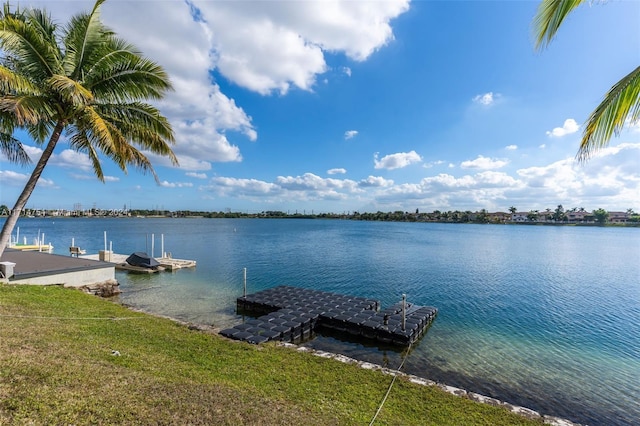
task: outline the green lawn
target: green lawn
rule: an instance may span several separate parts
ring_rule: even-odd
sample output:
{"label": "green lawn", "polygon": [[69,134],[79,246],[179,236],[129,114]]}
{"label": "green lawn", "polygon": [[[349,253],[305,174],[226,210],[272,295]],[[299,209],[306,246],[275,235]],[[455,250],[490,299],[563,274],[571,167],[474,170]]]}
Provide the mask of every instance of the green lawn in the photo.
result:
{"label": "green lawn", "polygon": [[[259,346],[230,341],[219,336],[190,329],[173,321],[132,311],[112,302],[74,290],[57,287],[0,285],[0,424],[132,424],[369,425],[392,380],[392,376],[270,344]],[[448,394],[436,387],[415,385],[400,377],[396,382],[375,424],[382,425],[534,425],[542,422],[529,420],[500,408],[482,404]],[[116,349],[121,356],[112,355]]]}

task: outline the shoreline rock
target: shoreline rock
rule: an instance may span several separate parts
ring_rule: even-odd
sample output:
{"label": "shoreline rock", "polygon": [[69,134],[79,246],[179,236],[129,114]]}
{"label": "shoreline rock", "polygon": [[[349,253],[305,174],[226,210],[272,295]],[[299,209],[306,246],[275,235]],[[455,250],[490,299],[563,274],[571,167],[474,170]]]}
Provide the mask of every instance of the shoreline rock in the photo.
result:
{"label": "shoreline rock", "polygon": [[123,292],[119,288],[119,283],[115,279],[111,279],[106,281],[81,286],[77,288],[87,293],[91,294],[105,298],[110,298]]}

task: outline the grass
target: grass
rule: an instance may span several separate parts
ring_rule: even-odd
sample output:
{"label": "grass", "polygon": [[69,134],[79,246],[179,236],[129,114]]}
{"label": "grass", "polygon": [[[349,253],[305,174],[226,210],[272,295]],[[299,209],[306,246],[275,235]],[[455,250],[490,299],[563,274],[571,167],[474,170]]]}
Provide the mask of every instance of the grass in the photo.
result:
{"label": "grass", "polygon": [[[258,346],[228,340],[216,335],[194,330],[170,320],[132,311],[109,301],[61,287],[13,286],[0,284],[0,424],[30,425],[59,424],[141,424],[368,425],[393,378],[383,374],[270,344]],[[529,420],[501,408],[482,404],[448,394],[436,387],[419,386],[399,378],[374,424],[383,425],[540,425],[541,421]]]}

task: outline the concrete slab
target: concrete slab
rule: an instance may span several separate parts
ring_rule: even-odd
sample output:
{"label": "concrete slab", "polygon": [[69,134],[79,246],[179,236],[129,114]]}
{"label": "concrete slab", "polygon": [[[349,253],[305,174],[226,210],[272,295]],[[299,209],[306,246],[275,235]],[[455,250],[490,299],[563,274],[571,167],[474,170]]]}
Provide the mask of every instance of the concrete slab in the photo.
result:
{"label": "concrete slab", "polygon": [[10,284],[39,284],[43,285],[60,284],[67,286],[78,287],[90,285],[115,279],[115,269],[112,263],[98,261],[76,257],[36,252],[15,250],[7,248],[0,259],[3,262],[10,262],[16,264],[13,268],[14,276],[7,277]]}

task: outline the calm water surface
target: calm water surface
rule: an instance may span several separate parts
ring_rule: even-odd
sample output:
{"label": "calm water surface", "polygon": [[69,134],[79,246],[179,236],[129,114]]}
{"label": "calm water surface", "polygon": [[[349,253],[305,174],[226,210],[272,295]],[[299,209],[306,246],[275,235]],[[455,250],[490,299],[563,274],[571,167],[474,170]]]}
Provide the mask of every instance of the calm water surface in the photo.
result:
{"label": "calm water surface", "polygon": [[[31,239],[41,232],[56,247],[55,253],[66,254],[72,239],[90,254],[104,248],[104,233],[116,253],[151,252],[151,237],[154,233],[154,255],[160,256],[162,233],[165,251],[177,258],[196,259],[198,268],[148,276],[116,274],[124,293],[119,297],[123,303],[183,320],[226,327],[243,320],[235,314],[235,300],[242,292],[242,269],[247,267],[249,292],[284,284],[375,298],[387,306],[400,300],[404,292],[410,302],[439,307],[439,315],[430,330],[409,352],[404,371],[588,425],[639,425],[640,419],[640,229],[359,222],[334,220],[182,219],[20,219],[20,235]],[[309,346],[397,368],[404,353],[388,348],[361,344],[333,336],[318,336]]]}

